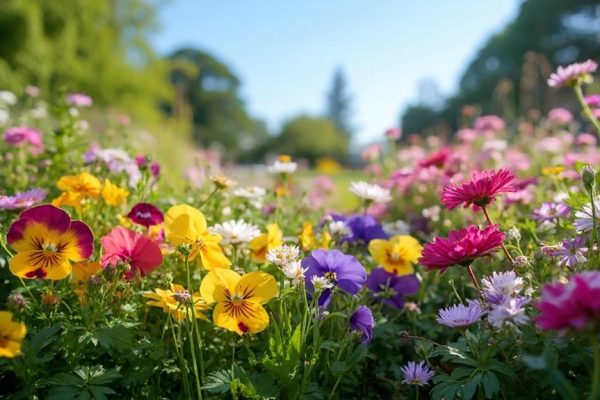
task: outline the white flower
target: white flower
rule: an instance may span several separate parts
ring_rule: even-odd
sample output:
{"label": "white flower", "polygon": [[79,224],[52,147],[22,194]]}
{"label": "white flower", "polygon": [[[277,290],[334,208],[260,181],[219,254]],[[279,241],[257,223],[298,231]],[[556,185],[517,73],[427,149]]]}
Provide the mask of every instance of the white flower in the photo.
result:
{"label": "white flower", "polygon": [[41,101],[38,105],[30,110],[30,114],[33,119],[43,119],[47,117],[48,115],[47,107],[45,103]]}
{"label": "white flower", "polygon": [[286,266],[294,262],[296,262],[299,257],[300,253],[299,248],[296,246],[282,245],[269,250],[266,256],[266,260],[280,267]]}
{"label": "white flower", "polygon": [[388,202],[392,199],[391,194],[389,189],[380,186],[375,184],[371,184],[363,181],[359,181],[357,182],[352,182],[349,189],[352,193],[356,195],[362,199],[366,201],[377,203],[384,203]]}
{"label": "white flower", "polygon": [[0,105],[12,105],[16,104],[17,100],[17,98],[15,94],[9,91],[0,91]]}
{"label": "white flower", "polygon": [[222,209],[222,213],[224,216],[228,216],[231,215],[232,211],[230,207],[227,206]]}
{"label": "white flower", "polygon": [[329,232],[334,236],[346,236],[350,234],[350,230],[349,228],[344,221],[332,221],[328,224]]}
{"label": "white flower", "polygon": [[491,276],[487,276],[482,279],[483,291],[482,296],[490,303],[495,304],[499,304],[503,302],[507,299],[519,294],[523,288],[524,282],[522,278],[517,276],[514,271],[509,271],[505,272],[493,272]]}
{"label": "white flower", "polygon": [[398,221],[384,223],[383,228],[384,232],[391,236],[402,235],[406,235],[410,233],[410,227],[405,221],[401,220],[396,220]]}
{"label": "white flower", "polygon": [[210,228],[210,231],[223,237],[222,243],[229,244],[237,244],[249,242],[256,237],[260,235],[260,231],[258,227],[247,223],[242,220],[231,220],[214,226]]}
{"label": "white flower", "polygon": [[429,219],[434,222],[436,222],[440,220],[441,207],[437,205],[431,207],[423,209],[422,212],[422,216]]}
{"label": "white flower", "polygon": [[252,186],[248,187],[241,187],[234,190],[232,192],[233,195],[239,197],[252,200],[258,200],[263,198],[266,194],[266,189],[258,186]]}
{"label": "white flower", "polygon": [[519,297],[515,298],[512,298],[503,303],[497,305],[493,305],[488,313],[488,320],[493,327],[500,328],[504,325],[520,325],[528,322],[529,318],[526,314],[525,304],[526,305],[530,303],[531,299],[527,297]]}
{"label": "white flower", "polygon": [[8,111],[0,108],[0,125],[5,125],[9,122],[10,116]]}
{"label": "white flower", "polygon": [[276,160],[272,165],[268,167],[268,172],[276,174],[289,174],[294,173],[297,169],[297,163],[290,161],[286,161]]}
{"label": "white flower", "polygon": [[304,275],[308,268],[302,268],[300,261],[295,261],[283,267],[282,271],[286,277],[286,278],[291,280],[293,285],[295,286],[299,284],[304,280],[305,276]]}
{"label": "white flower", "polygon": [[[593,215],[591,202],[583,206],[582,210],[575,213],[575,220],[573,224],[577,231],[586,232],[592,230],[593,226]],[[595,197],[594,201],[597,226],[600,226],[600,197]]]}
{"label": "white flower", "polygon": [[331,282],[326,278],[322,276],[313,275],[312,279],[311,277],[311,282],[313,285],[315,292],[320,292],[327,289],[331,289],[333,287],[333,283]]}

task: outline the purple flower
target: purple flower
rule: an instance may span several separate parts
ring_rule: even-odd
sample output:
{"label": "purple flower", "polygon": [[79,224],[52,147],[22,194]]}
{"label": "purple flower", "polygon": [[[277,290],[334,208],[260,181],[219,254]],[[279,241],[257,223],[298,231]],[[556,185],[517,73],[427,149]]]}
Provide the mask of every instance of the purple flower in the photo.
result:
{"label": "purple flower", "polygon": [[526,296],[511,298],[500,304],[492,305],[487,314],[489,323],[496,328],[500,328],[506,325],[514,327],[527,323],[530,319],[526,314],[525,306],[531,302],[531,298]]}
{"label": "purple flower", "polygon": [[137,224],[147,227],[159,224],[163,222],[164,218],[163,214],[159,208],[151,204],[147,203],[137,203],[131,210],[127,215],[127,217]]}
{"label": "purple flower", "polygon": [[435,374],[427,365],[424,360],[418,363],[411,361],[401,369],[404,375],[403,383],[414,385],[422,386],[427,384],[435,375]]}
{"label": "purple flower", "polygon": [[574,85],[579,82],[586,82],[591,81],[591,73],[595,72],[597,68],[597,63],[591,60],[588,60],[584,62],[571,64],[566,67],[559,66],[556,72],[551,74],[547,82],[550,87],[558,88],[567,85]]}
{"label": "purple flower", "polygon": [[46,196],[46,191],[39,189],[35,188],[33,189],[19,193],[13,196],[0,196],[0,208],[12,210],[17,209],[30,207],[44,200]]}
{"label": "purple flower", "polygon": [[471,325],[480,320],[480,319],[484,313],[484,311],[480,303],[476,301],[469,300],[467,305],[459,304],[438,311],[437,323],[451,327],[465,327]]}
{"label": "purple flower", "polygon": [[158,178],[160,176],[161,168],[160,164],[154,161],[152,162],[151,163],[149,168],[151,172],[151,173],[154,178]]}
{"label": "purple flower", "polygon": [[592,94],[592,95],[585,96],[584,100],[586,105],[587,105],[590,107],[600,107],[600,95],[596,94]]}
{"label": "purple flower", "polygon": [[358,214],[347,216],[332,214],[331,216],[334,221],[343,221],[350,230],[350,233],[346,236],[342,238],[342,241],[351,242],[362,242],[367,244],[374,239],[388,239],[389,237],[384,231],[382,226],[373,216],[361,214]]}
{"label": "purple flower", "polygon": [[540,223],[546,223],[550,222],[555,221],[559,218],[563,218],[568,216],[570,212],[570,207],[562,203],[552,202],[543,203],[539,208],[533,210],[532,217],[534,220]]}
{"label": "purple flower", "polygon": [[523,288],[524,282],[522,278],[517,276],[514,271],[509,271],[505,272],[493,272],[492,275],[484,277],[482,280],[483,291],[482,289],[482,296],[488,303],[497,305],[502,303],[516,295],[518,295]]}
{"label": "purple flower", "polygon": [[575,237],[573,240],[565,239],[562,244],[562,246],[556,249],[552,249],[550,253],[551,256],[560,258],[559,263],[563,266],[567,266],[571,268],[575,266],[587,262],[585,255],[588,251],[585,238],[581,237]]}
{"label": "purple flower", "polygon": [[326,309],[332,297],[332,289],[338,287],[347,293],[353,295],[357,294],[362,287],[366,280],[366,271],[359,261],[353,256],[345,254],[338,250],[334,249],[332,250],[315,250],[307,257],[302,260],[302,267],[307,269],[305,276],[306,287],[310,294],[314,293],[313,277],[323,277],[332,285],[331,289],[325,289],[319,298],[319,306]]}
{"label": "purple flower", "polygon": [[388,306],[400,309],[404,306],[404,296],[415,294],[419,289],[419,282],[415,275],[408,275],[400,276],[388,272],[382,268],[374,268],[367,278],[365,286],[371,290],[373,297],[379,299]]}
{"label": "purple flower", "polygon": [[92,98],[84,93],[74,93],[67,95],[67,103],[72,106],[79,107],[90,107],[93,103],[93,102]]}
{"label": "purple flower", "polygon": [[375,323],[371,310],[367,307],[361,304],[355,311],[350,318],[349,324],[349,328],[351,332],[361,332],[361,337],[360,339],[361,343],[369,343],[372,339],[372,333]]}

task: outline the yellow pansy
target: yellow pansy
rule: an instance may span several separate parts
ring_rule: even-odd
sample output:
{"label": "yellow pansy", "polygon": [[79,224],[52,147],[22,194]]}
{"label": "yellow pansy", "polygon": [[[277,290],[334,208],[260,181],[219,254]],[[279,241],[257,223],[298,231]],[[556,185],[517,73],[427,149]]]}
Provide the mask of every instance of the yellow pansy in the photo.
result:
{"label": "yellow pansy", "polygon": [[104,200],[107,205],[116,206],[123,204],[129,195],[128,191],[115,185],[108,179],[106,179],[102,191],[102,196]]}
{"label": "yellow pansy", "polygon": [[550,167],[546,167],[542,168],[542,173],[545,175],[557,175],[563,172],[566,169],[562,166],[552,166]]}
{"label": "yellow pansy", "polygon": [[306,251],[317,249],[329,249],[331,242],[332,237],[329,232],[325,231],[321,234],[320,242],[318,241],[314,234],[313,224],[310,222],[306,222],[303,224],[303,228],[299,236],[300,243],[303,250]]}
{"label": "yellow pansy", "polygon": [[251,260],[255,262],[262,263],[266,261],[266,254],[272,249],[281,246],[283,243],[283,233],[277,224],[269,224],[267,227],[267,232],[258,236],[251,241],[248,248],[251,250]]}
{"label": "yellow pansy", "polygon": [[181,285],[177,284],[171,284],[169,289],[166,290],[158,288],[152,292],[150,291],[144,293],[143,296],[151,300],[147,302],[148,305],[161,308],[163,312],[168,313],[177,321],[182,321],[186,318],[192,318],[191,310],[186,309],[186,304],[193,302],[194,306],[194,314],[196,318],[200,318],[208,321],[208,318],[202,313],[209,308],[198,292],[191,294]]}
{"label": "yellow pansy", "polygon": [[0,358],[13,358],[21,353],[21,343],[26,334],[26,328],[25,324],[18,322],[12,320],[12,313],[7,311],[0,311]]}
{"label": "yellow pansy", "polygon": [[262,272],[251,272],[241,276],[232,270],[216,269],[209,272],[201,282],[200,291],[201,296],[208,304],[217,303],[213,312],[213,321],[218,326],[241,335],[245,333],[256,333],[265,329],[269,323],[269,317],[262,305],[277,295],[278,290],[276,282],[272,275]]}
{"label": "yellow pansy", "polygon": [[421,256],[422,247],[416,239],[410,236],[404,235],[394,236],[388,240],[378,239],[371,240],[369,244],[369,251],[371,255],[379,265],[389,272],[399,275],[406,275],[414,273],[413,265]]}
{"label": "yellow pansy", "polygon": [[227,268],[232,264],[224,254],[222,249],[219,244],[222,239],[220,235],[213,234],[209,232],[205,218],[201,211],[188,205],[177,205],[170,208],[164,216],[164,226],[166,239],[174,246],[185,245],[191,246],[191,251],[189,257],[190,261],[194,259],[199,255],[203,267],[209,270],[216,268]]}
{"label": "yellow pansy", "polygon": [[84,197],[79,193],[73,192],[63,192],[56,198],[51,202],[53,206],[60,207],[69,206],[79,208]]}
{"label": "yellow pansy", "polygon": [[57,188],[63,192],[77,193],[83,197],[98,198],[100,194],[102,185],[100,181],[94,176],[87,172],[83,172],[78,175],[66,176],[61,177],[56,184]]}

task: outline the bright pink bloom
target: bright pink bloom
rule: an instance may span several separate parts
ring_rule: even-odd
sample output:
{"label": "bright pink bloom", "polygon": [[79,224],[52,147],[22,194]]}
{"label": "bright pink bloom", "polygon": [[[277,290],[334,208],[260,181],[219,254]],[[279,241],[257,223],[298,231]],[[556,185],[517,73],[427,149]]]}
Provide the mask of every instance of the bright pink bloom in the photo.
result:
{"label": "bright pink bloom", "polygon": [[102,238],[101,242],[104,250],[101,262],[103,267],[114,266],[121,264],[128,264],[131,269],[138,270],[143,275],[147,275],[160,266],[163,260],[162,254],[160,248],[157,243],[150,239],[135,232],[129,230],[121,226],[117,226],[107,235]]}
{"label": "bright pink bloom", "polygon": [[433,242],[425,244],[419,263],[425,266],[428,271],[437,269],[443,272],[448,268],[455,265],[468,266],[477,258],[489,255],[496,251],[502,245],[505,235],[499,230],[497,225],[490,225],[481,230],[477,225],[472,225],[465,229],[450,231],[448,237],[436,237]]}
{"label": "bright pink bloom", "polygon": [[164,218],[163,214],[159,208],[151,204],[147,203],[137,203],[131,210],[127,215],[127,217],[137,224],[147,227],[159,224],[163,222]]}
{"label": "bright pink bloom", "polygon": [[17,146],[26,143],[33,145],[31,146],[39,147],[43,146],[41,138],[41,133],[33,128],[25,127],[13,127],[5,130],[4,135],[4,140],[8,143]]}
{"label": "bright pink bloom", "polygon": [[445,187],[442,194],[442,201],[445,207],[449,209],[453,209],[464,203],[465,208],[471,205],[483,207],[494,201],[496,195],[503,193],[516,191],[513,183],[515,176],[511,171],[506,169],[501,169],[496,171],[483,171],[473,173],[470,181],[464,182],[460,185],[451,184]]}
{"label": "bright pink bloom", "polygon": [[488,115],[484,116],[481,116],[476,119],[474,123],[474,128],[477,132],[482,133],[494,133],[500,131],[504,129],[506,125],[503,119],[497,116],[493,115]]}
{"label": "bright pink bloom", "polygon": [[558,88],[567,85],[573,85],[580,80],[585,80],[591,77],[591,73],[595,72],[598,66],[597,63],[591,60],[588,60],[584,62],[571,64],[566,67],[559,66],[556,72],[551,74],[547,82],[550,87]]}
{"label": "bright pink bloom", "polygon": [[585,96],[584,100],[586,105],[587,105],[590,107],[600,107],[600,95],[596,94],[592,94],[592,95]]}
{"label": "bright pink bloom", "polygon": [[560,331],[571,330],[581,331],[591,328],[597,328],[600,321],[600,271],[589,271],[573,275],[567,284],[557,283],[546,284],[542,290],[542,295],[535,307],[541,312],[536,321],[538,327],[543,330],[556,330]]}
{"label": "bright pink bloom", "polygon": [[426,168],[432,166],[442,169],[452,154],[452,149],[445,147],[431,154],[425,159],[419,161],[418,166]]}

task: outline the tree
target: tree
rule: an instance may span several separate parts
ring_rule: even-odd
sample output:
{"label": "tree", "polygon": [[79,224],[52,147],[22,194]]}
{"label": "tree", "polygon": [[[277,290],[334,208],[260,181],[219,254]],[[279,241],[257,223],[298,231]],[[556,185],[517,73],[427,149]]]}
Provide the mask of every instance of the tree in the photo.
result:
{"label": "tree", "polygon": [[338,131],[334,125],[328,118],[316,117],[312,117],[305,115],[301,115],[289,121],[282,127],[281,134],[274,139],[270,148],[271,150],[281,154],[289,154],[295,157],[304,158],[313,163],[318,159],[322,157],[328,157],[343,161],[346,159],[348,151],[348,138]]}
{"label": "tree", "polygon": [[167,112],[176,117],[190,119],[192,123],[192,136],[197,143],[203,146],[219,145],[224,149],[226,158],[236,158],[245,153],[251,152],[269,138],[264,123],[252,118],[247,112],[239,93],[240,81],[228,66],[211,55],[198,49],[184,48],[174,52],[169,58],[172,62],[171,81],[175,88],[175,99],[173,103],[167,104],[165,108]]}
{"label": "tree", "polygon": [[354,129],[351,122],[352,112],[352,104],[353,98],[348,92],[347,82],[343,70],[339,67],[334,74],[332,85],[327,97],[327,116],[333,123],[338,130],[348,138],[352,136]]}

